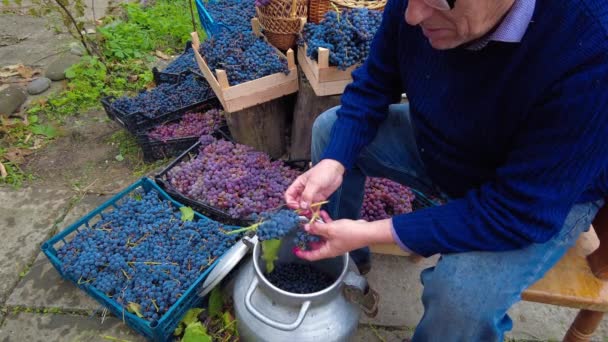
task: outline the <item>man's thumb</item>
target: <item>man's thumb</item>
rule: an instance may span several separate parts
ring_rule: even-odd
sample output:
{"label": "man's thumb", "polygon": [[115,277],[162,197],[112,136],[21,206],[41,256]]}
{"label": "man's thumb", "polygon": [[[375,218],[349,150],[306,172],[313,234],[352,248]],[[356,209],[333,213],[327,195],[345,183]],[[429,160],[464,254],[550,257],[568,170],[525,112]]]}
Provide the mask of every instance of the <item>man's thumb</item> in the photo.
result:
{"label": "man's thumb", "polygon": [[301,195],[300,208],[304,210],[308,210],[313,202],[314,201],[314,197],[317,193],[319,189],[318,190],[318,186],[309,183],[304,190]]}

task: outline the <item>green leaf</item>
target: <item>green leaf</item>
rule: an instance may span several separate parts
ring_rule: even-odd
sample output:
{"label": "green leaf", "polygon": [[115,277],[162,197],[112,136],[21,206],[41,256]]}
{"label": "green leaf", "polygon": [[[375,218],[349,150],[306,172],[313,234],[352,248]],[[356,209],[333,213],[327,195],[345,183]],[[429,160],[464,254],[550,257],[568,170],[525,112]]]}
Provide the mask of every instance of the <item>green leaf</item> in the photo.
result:
{"label": "green leaf", "polygon": [[181,207],[180,206],[181,215],[182,213],[181,220],[184,221],[192,221],[194,217],[194,212],[192,208],[185,206]]}
{"label": "green leaf", "polygon": [[186,327],[185,333],[181,341],[184,342],[212,342],[212,338],[208,334],[206,329],[200,321],[195,323],[191,324]]}
{"label": "green leaf", "polygon": [[223,328],[231,335],[235,335],[236,333],[236,327],[235,320],[229,311],[225,311],[222,316],[222,320]]}
{"label": "green leaf", "polygon": [[40,135],[44,135],[48,137],[49,138],[53,138],[57,136],[58,135],[58,131],[53,127],[49,125],[41,125],[37,124],[32,126],[31,125],[30,131],[35,134]]}
{"label": "green leaf", "polygon": [[209,316],[214,317],[220,317],[222,313],[222,309],[224,305],[223,301],[223,297],[221,293],[221,291],[219,287],[215,287],[212,291],[210,295],[209,302],[209,306],[208,308],[209,312]]}
{"label": "green leaf", "polygon": [[38,116],[36,115],[32,115],[28,116],[28,119],[31,124],[34,124],[38,122]]}
{"label": "green leaf", "polygon": [[143,318],[143,316],[141,313],[141,306],[138,304],[133,302],[129,302],[129,303],[127,306],[127,310],[132,313],[136,314],[138,317]]}
{"label": "green leaf", "polygon": [[281,240],[277,239],[267,240],[262,241],[262,258],[266,263],[266,273],[271,273],[274,269],[274,261],[278,259],[278,255],[280,248],[281,244]]}
{"label": "green leaf", "polygon": [[121,154],[119,154],[115,156],[115,159],[120,162],[124,160],[124,156]]}
{"label": "green leaf", "polygon": [[204,311],[204,309],[200,308],[193,308],[189,310],[188,310],[184,316],[183,317],[180,323],[182,323],[186,325],[187,326],[194,323],[198,321],[198,317],[200,313]]}

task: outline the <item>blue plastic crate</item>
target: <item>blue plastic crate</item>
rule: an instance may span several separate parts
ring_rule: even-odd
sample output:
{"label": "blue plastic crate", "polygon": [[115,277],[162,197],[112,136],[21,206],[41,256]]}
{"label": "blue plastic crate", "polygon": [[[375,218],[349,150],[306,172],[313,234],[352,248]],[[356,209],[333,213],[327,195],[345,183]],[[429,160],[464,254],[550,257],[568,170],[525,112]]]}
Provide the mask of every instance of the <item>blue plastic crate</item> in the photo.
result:
{"label": "blue plastic crate", "polygon": [[[78,284],[78,280],[63,272],[63,264],[57,255],[57,249],[68,241],[82,229],[89,228],[100,218],[100,214],[116,208],[122,201],[132,194],[156,190],[162,198],[169,201],[177,208],[184,206],[174,200],[164,191],[151,180],[147,178],[142,178],[61,232],[47,241],[42,246],[42,250],[63,278],[69,280],[111,311],[117,317],[122,320],[129,326],[147,338],[154,341],[165,341],[169,340],[182,317],[191,308],[199,306],[203,303],[203,298],[198,296],[197,291],[209,273],[219,261],[221,257],[208,267],[183,294],[179,300],[157,321],[147,321],[126,310],[114,300],[87,283]],[[209,220],[209,218],[195,212],[195,220]]]}
{"label": "blue plastic crate", "polygon": [[[205,8],[203,0],[195,0],[197,10],[201,24],[207,35],[209,37],[217,33],[218,27],[218,23],[216,23],[210,14]],[[214,0],[209,0],[212,1]]]}

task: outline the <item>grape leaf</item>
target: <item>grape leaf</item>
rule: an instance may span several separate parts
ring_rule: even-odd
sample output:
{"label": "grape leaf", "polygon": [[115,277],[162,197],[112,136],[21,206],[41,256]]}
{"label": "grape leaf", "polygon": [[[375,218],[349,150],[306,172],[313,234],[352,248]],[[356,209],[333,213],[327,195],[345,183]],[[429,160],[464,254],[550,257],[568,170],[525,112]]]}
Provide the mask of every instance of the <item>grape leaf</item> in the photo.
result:
{"label": "grape leaf", "polygon": [[184,342],[212,342],[212,338],[208,335],[206,327],[200,322],[196,322],[191,324],[186,327],[184,335],[181,341]]}
{"label": "grape leaf", "polygon": [[138,317],[143,318],[143,316],[141,313],[141,307],[138,303],[130,302],[129,303],[127,306],[127,310],[132,313],[136,314]]}
{"label": "grape leaf", "polygon": [[222,320],[223,328],[232,335],[236,335],[236,329],[235,320],[234,318],[229,311],[225,311],[222,316]]}
{"label": "grape leaf", "polygon": [[220,288],[219,287],[215,287],[210,294],[208,312],[210,317],[218,317],[221,315],[223,306],[224,306],[223,299]]}
{"label": "grape leaf", "polygon": [[189,310],[188,310],[179,323],[178,327],[174,330],[174,335],[177,336],[181,335],[184,331],[185,328],[190,325],[197,322],[199,314],[205,310],[201,308],[193,308]]}
{"label": "grape leaf", "polygon": [[266,272],[271,273],[274,269],[274,261],[278,259],[278,255],[281,244],[281,240],[277,239],[270,240],[266,240],[262,241],[262,258],[266,263]]}
{"label": "grape leaf", "polygon": [[183,221],[192,221],[194,217],[194,213],[193,209],[189,207],[184,206],[179,208],[182,214],[181,219]]}

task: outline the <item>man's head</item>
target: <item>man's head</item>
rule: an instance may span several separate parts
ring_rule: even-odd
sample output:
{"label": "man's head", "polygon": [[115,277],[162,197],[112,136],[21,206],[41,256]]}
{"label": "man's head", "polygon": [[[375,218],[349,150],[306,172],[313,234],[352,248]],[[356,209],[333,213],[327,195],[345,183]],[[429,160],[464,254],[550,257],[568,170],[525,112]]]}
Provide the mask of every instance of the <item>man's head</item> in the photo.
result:
{"label": "man's head", "polygon": [[411,25],[420,25],[423,33],[429,40],[430,44],[437,49],[450,49],[475,40],[483,36],[496,26],[512,6],[515,0],[409,0],[408,6],[405,15],[406,22]]}

